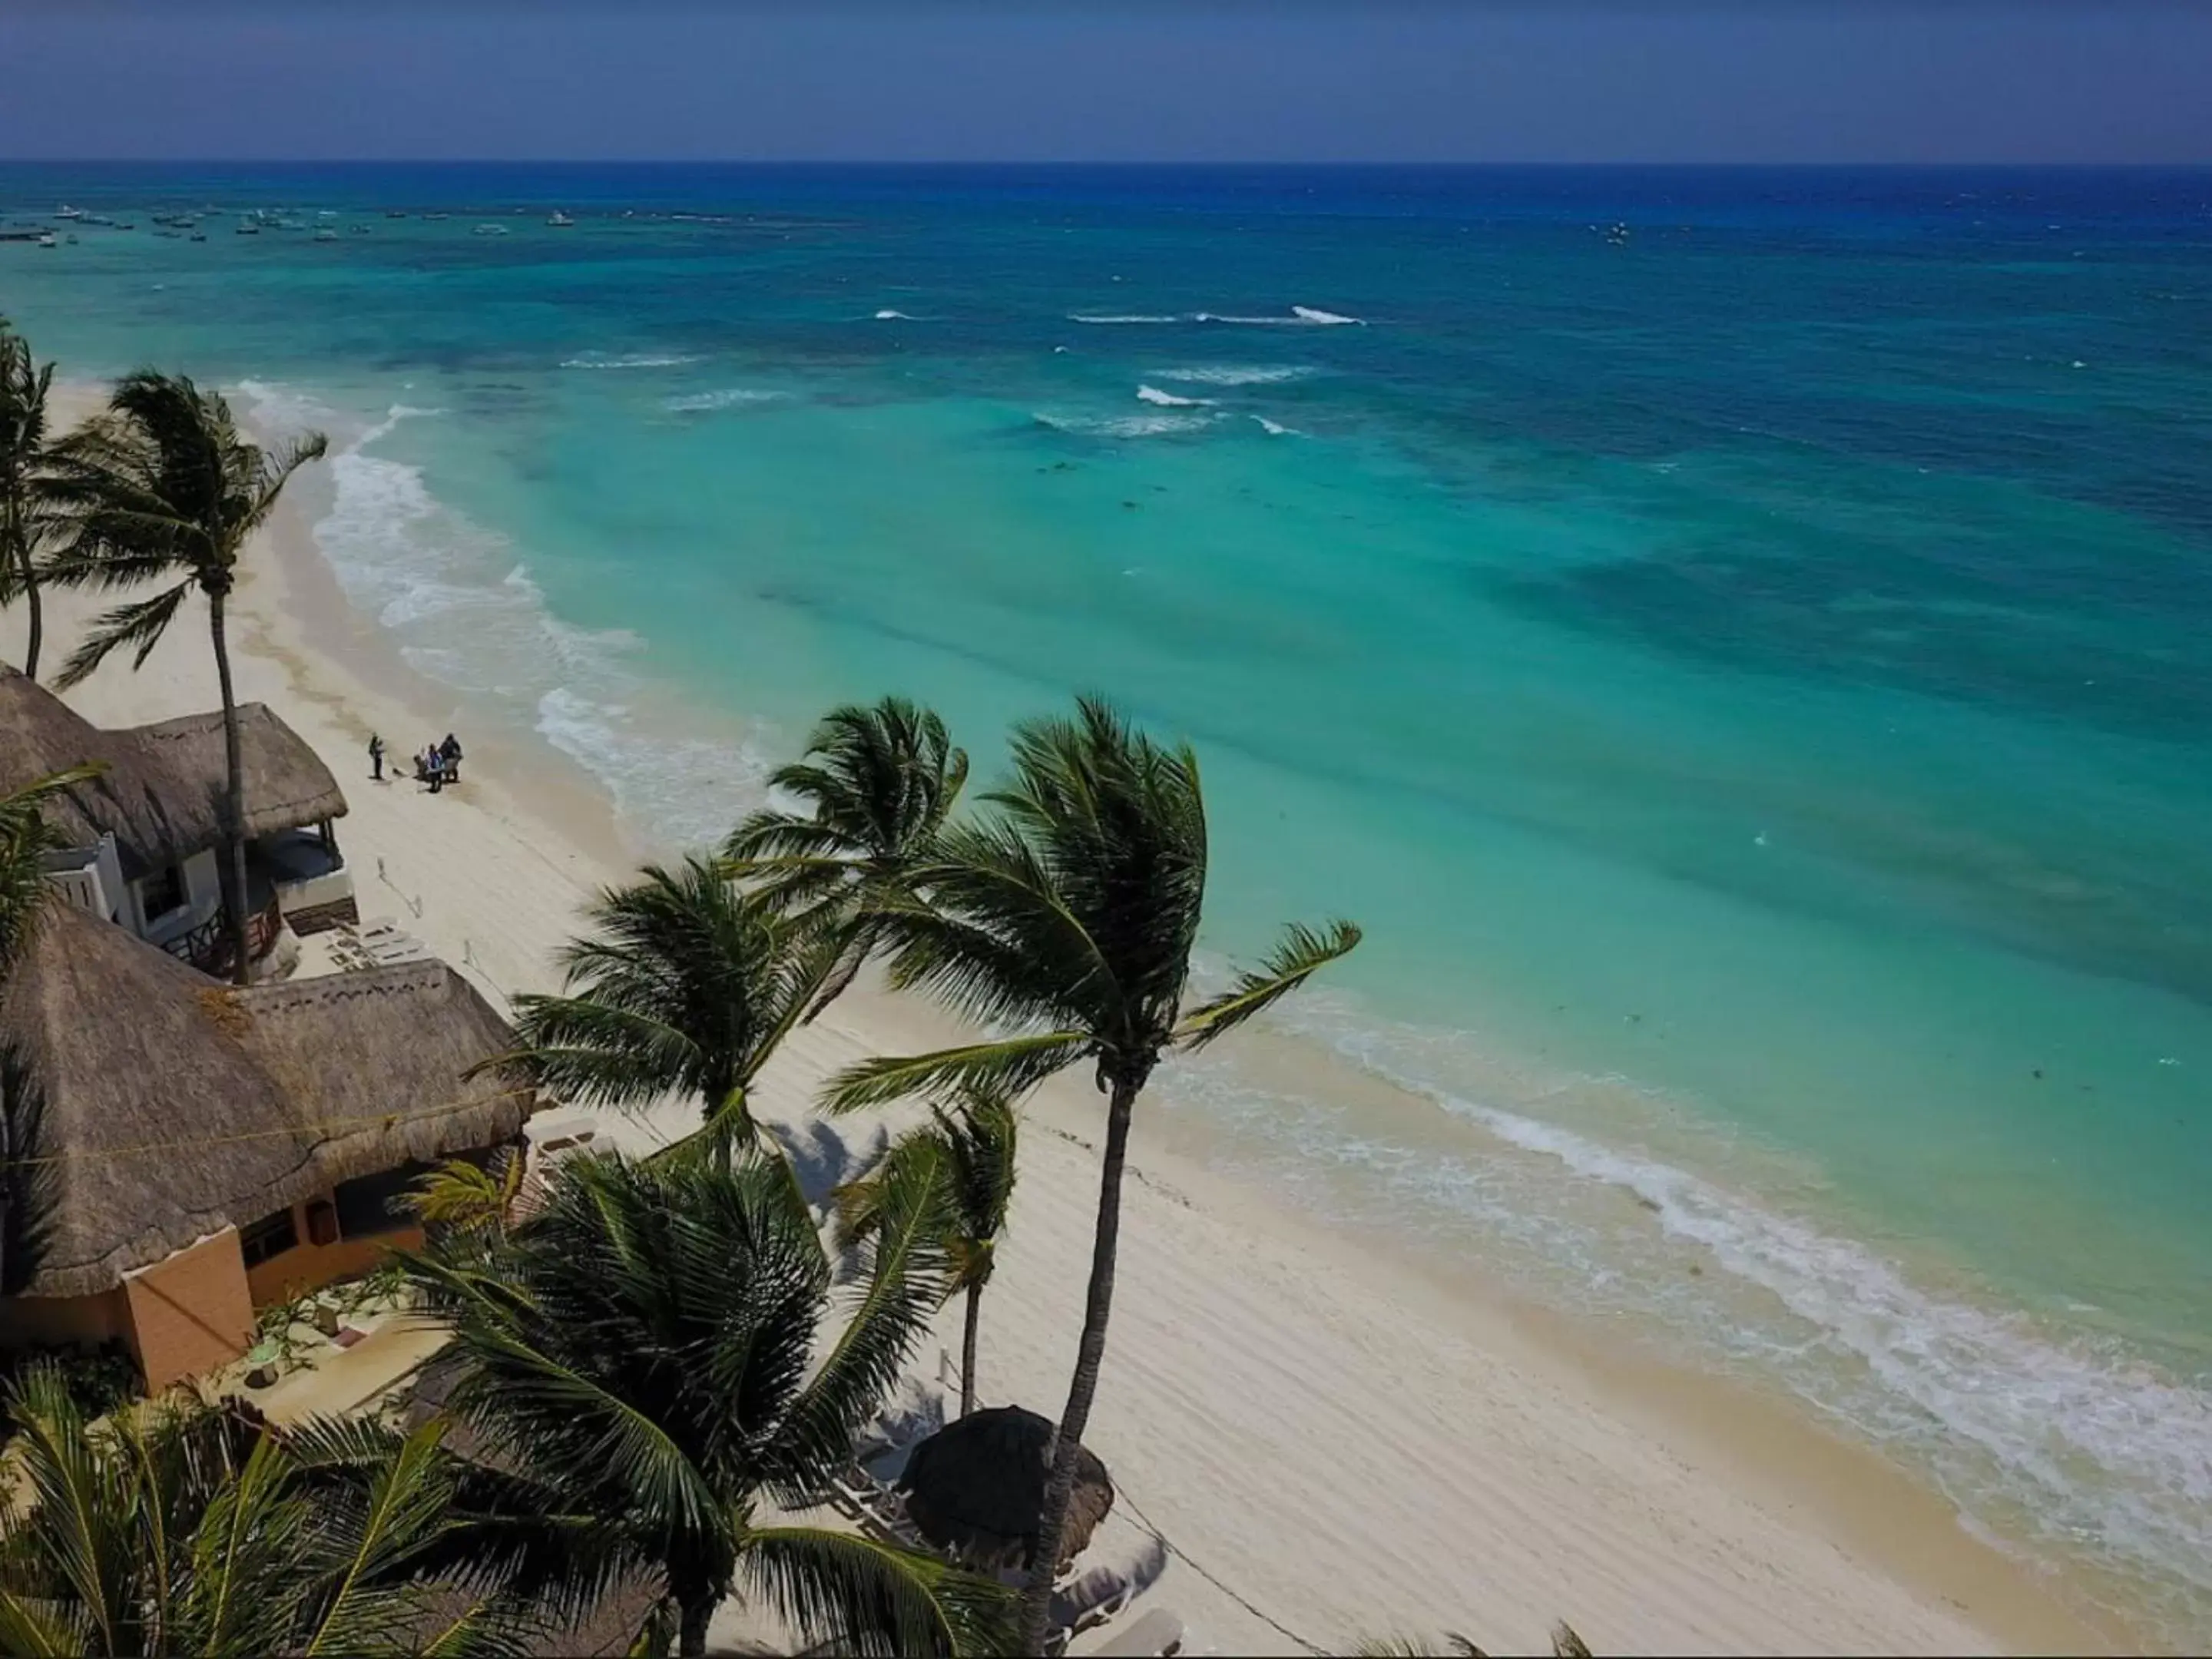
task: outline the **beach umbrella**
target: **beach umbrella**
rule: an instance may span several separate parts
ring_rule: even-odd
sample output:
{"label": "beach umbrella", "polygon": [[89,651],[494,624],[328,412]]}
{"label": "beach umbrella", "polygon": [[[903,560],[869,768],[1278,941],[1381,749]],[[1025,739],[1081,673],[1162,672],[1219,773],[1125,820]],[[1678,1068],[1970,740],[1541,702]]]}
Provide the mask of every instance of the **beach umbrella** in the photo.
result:
{"label": "beach umbrella", "polygon": [[[1027,1569],[1036,1550],[1054,1424],[1037,1413],[1011,1406],[981,1409],[949,1425],[914,1448],[899,1482],[908,1516],[926,1538],[975,1566]],[[1086,1449],[1079,1448],[1075,1487],[1065,1534],[1063,1566],[1081,1552],[1113,1504],[1115,1492],[1103,1463]]]}

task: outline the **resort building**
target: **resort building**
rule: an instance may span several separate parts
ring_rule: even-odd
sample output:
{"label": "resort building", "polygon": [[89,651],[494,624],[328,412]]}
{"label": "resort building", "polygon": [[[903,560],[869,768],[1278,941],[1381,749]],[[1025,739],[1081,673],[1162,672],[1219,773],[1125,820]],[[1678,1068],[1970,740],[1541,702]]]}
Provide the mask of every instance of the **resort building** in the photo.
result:
{"label": "resort building", "polygon": [[[51,904],[0,992],[0,1346],[122,1341],[155,1390],[243,1355],[253,1340],[258,1311],[374,1266],[386,1247],[421,1242],[398,1198],[434,1162],[518,1144],[535,1097],[497,1072],[471,1077],[473,1068],[511,1048],[512,1031],[473,987],[446,963],[426,960],[235,989],[84,908]],[[135,905],[143,875],[124,877]]]}
{"label": "resort building", "polygon": [[[97,728],[51,693],[11,668],[0,665],[0,793],[88,762],[104,768],[99,778],[77,787],[46,814],[67,844],[48,860],[49,873],[70,905],[107,921],[210,974],[227,977],[230,952],[222,896],[222,805],[226,771],[222,716],[212,712],[119,731]],[[263,704],[240,708],[247,868],[248,948],[258,978],[283,971],[299,936],[358,919],[352,879],[337,847],[333,824],[348,809],[333,776],[312,748]]]}

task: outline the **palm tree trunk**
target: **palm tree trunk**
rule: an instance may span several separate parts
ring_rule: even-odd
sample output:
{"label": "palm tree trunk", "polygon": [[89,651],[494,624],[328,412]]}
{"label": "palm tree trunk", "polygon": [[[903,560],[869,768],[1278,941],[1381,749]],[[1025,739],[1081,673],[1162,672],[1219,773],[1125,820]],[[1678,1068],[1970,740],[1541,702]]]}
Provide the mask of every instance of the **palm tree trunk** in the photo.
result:
{"label": "palm tree trunk", "polygon": [[224,818],[223,900],[228,917],[233,962],[233,983],[241,986],[250,983],[246,877],[243,826],[245,817],[241,738],[227,644],[225,623],[226,589],[209,591],[211,635],[218,675],[223,719],[226,769]]}
{"label": "palm tree trunk", "polygon": [[1024,1589],[1018,1653],[1043,1653],[1052,1587],[1060,1561],[1061,1539],[1074,1482],[1077,1454],[1088,1422],[1103,1357],[1115,1272],[1122,1176],[1137,1085],[1118,1081],[1113,1085],[1084,1327],[1068,1397],[1056,1437],[1054,1461],[1044,1497],[1036,1552]]}
{"label": "palm tree trunk", "polygon": [[42,599],[27,541],[17,550],[20,564],[19,579],[28,610],[27,635],[24,672],[27,678],[36,681],[43,634]]}
{"label": "palm tree trunk", "polygon": [[711,1596],[695,1596],[680,1599],[678,1652],[684,1659],[697,1659],[705,1654],[708,1630],[716,1604]]}
{"label": "palm tree trunk", "polygon": [[967,1291],[964,1313],[959,1415],[963,1418],[974,1411],[975,1404],[975,1384],[980,1316],[980,1300],[982,1285],[970,1284]]}

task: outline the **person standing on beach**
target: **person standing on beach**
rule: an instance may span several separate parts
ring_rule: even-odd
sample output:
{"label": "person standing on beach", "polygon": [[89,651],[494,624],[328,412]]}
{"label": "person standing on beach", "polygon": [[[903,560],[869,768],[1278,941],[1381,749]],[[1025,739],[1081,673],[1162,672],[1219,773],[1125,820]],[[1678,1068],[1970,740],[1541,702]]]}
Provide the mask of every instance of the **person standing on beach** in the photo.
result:
{"label": "person standing on beach", "polygon": [[373,732],[368,745],[368,752],[372,765],[372,781],[383,781],[383,767],[385,750],[380,734]]}
{"label": "person standing on beach", "polygon": [[459,783],[459,765],[463,757],[462,750],[455,736],[449,732],[439,747],[438,753],[447,781],[455,784]]}

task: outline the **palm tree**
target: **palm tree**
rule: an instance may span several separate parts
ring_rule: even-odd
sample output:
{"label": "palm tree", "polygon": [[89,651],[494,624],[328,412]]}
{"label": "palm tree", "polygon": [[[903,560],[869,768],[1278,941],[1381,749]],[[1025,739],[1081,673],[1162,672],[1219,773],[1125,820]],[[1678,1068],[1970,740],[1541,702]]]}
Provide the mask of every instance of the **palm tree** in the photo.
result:
{"label": "palm tree", "polygon": [[43,814],[46,805],[71,787],[95,778],[105,769],[92,763],[52,775],[0,797],[0,982],[34,924],[40,909],[52,891],[42,858],[58,843]]}
{"label": "palm tree", "polygon": [[441,1449],[437,1425],[403,1437],[366,1434],[340,1422],[280,1431],[186,1396],[88,1424],[58,1368],[34,1364],[9,1391],[16,1496],[0,1540],[0,1651],[54,1656],[189,1653],[231,1659],[268,1654],[470,1654],[512,1650],[520,1622],[495,1595],[469,1595],[452,1611],[453,1583],[434,1569],[458,1525],[451,1507],[461,1466]]}
{"label": "palm tree", "polygon": [[27,605],[27,635],[24,672],[36,680],[43,634],[40,574],[33,561],[40,541],[41,494],[46,446],[46,401],[55,365],[35,366],[27,339],[0,317],[0,604],[21,596]]}
{"label": "palm tree", "polygon": [[842,994],[875,946],[878,934],[870,913],[901,896],[952,810],[969,772],[965,751],[951,745],[945,723],[936,714],[901,698],[887,697],[869,707],[846,704],[832,710],[817,725],[802,759],[776,770],[770,787],[807,804],[804,812],[770,807],[752,814],[732,832],[723,848],[731,874],[752,884],[762,900],[777,911],[841,934],[846,948],[808,1017]]}
{"label": "palm tree", "polygon": [[994,1269],[996,1244],[1006,1224],[1017,1169],[1018,1115],[1006,1096],[979,1086],[965,1089],[957,1112],[933,1106],[933,1121],[890,1146],[867,1175],[839,1188],[836,1195],[841,1244],[867,1239],[880,1224],[887,1188],[902,1178],[920,1178],[911,1167],[927,1158],[935,1171],[932,1195],[939,1240],[951,1267],[946,1297],[964,1294],[960,1417],[975,1410],[981,1296]]}
{"label": "palm tree", "polygon": [[120,647],[134,649],[133,667],[141,665],[196,588],[206,597],[223,714],[226,761],[224,882],[234,980],[242,985],[249,977],[240,738],[226,633],[226,607],[246,544],[273,512],[284,486],[300,466],[325,453],[325,439],[317,433],[271,453],[241,437],[224,399],[183,378],[142,369],[119,381],[103,415],[50,447],[47,493],[64,520],[61,543],[47,566],[50,581],[112,591],[131,589],[150,580],[168,583],[153,596],[121,603],[95,621],[91,634],[67,661],[56,684],[66,687],[82,680]]}
{"label": "palm tree", "polygon": [[418,1180],[401,1203],[426,1227],[445,1226],[464,1231],[506,1231],[515,1223],[526,1185],[527,1159],[514,1149],[506,1147],[482,1165],[465,1158],[453,1158],[440,1164]]}
{"label": "palm tree", "polygon": [[876,912],[896,988],[923,987],[980,1024],[1024,1028],[1017,1034],[920,1056],[869,1060],[834,1078],[827,1097],[833,1110],[851,1110],[917,1092],[945,1094],[977,1085],[1017,1097],[1066,1066],[1088,1061],[1109,1102],[1093,1252],[1083,1329],[1042,1516],[1039,1548],[1025,1593],[1020,1652],[1041,1651],[1060,1534],[1103,1354],[1115,1275],[1122,1173],[1134,1103],[1156,1067],[1170,1053],[1201,1048],[1273,1004],[1358,943],[1358,930],[1341,921],[1317,931],[1294,925],[1259,969],[1242,975],[1224,994],[1185,1007],[1190,954],[1198,934],[1206,877],[1206,830],[1197,759],[1186,744],[1166,748],[1133,729],[1103,701],[1081,699],[1075,720],[1041,720],[1015,728],[1012,779],[986,799],[998,811],[986,821],[948,828],[915,880],[922,896]]}
{"label": "palm tree", "polygon": [[748,1093],[760,1069],[807,1010],[831,964],[832,946],[749,901],[712,865],[690,858],[676,872],[648,866],[635,884],[604,891],[587,915],[595,933],[565,947],[560,957],[566,995],[522,994],[514,1000],[519,1048],[477,1069],[518,1066],[539,1086],[587,1103],[638,1109],[672,1091],[695,1097],[702,1103],[708,1135],[723,1157],[756,1139]]}
{"label": "palm tree", "polygon": [[817,1365],[809,1361],[830,1305],[832,1267],[809,1213],[775,1160],[750,1154],[727,1167],[702,1160],[586,1159],[563,1168],[536,1214],[506,1235],[478,1232],[407,1260],[429,1310],[451,1325],[459,1370],[447,1408],[479,1437],[507,1494],[492,1510],[516,1520],[516,1557],[584,1544],[591,1573],[657,1573],[677,1616],[680,1653],[702,1653],[709,1619],[742,1576],[803,1628],[847,1651],[936,1656],[975,1651],[1003,1637],[1004,1592],[938,1561],[845,1533],[755,1522],[760,1498],[813,1503],[850,1457],[854,1431],[879,1406],[943,1290],[927,1206],[894,1190],[848,1320]]}

